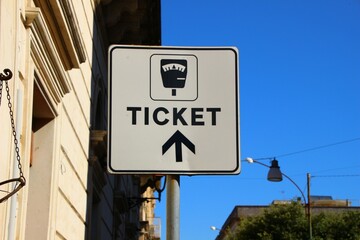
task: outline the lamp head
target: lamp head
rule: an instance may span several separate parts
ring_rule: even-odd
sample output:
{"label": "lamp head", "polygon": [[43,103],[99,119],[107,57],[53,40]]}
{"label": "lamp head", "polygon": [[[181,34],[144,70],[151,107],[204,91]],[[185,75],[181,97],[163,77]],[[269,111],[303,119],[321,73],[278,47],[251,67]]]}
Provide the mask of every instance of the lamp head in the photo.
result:
{"label": "lamp head", "polygon": [[276,159],[275,159],[271,161],[271,165],[268,174],[267,179],[270,181],[274,182],[278,182],[282,181],[282,174],[280,170],[280,168]]}

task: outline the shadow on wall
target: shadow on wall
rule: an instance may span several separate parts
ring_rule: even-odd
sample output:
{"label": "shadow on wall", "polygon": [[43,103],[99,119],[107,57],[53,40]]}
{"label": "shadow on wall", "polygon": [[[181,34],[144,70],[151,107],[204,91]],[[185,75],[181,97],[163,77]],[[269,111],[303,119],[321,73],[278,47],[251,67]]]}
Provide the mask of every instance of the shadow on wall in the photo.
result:
{"label": "shadow on wall", "polygon": [[160,6],[160,0],[111,0],[109,1],[101,1],[96,5],[94,18],[93,35],[91,94],[91,119],[88,181],[87,186],[88,194],[85,239],[138,239],[140,233],[139,206],[129,208],[128,200],[135,197],[139,198],[141,193],[140,186],[140,177],[133,175],[109,175],[106,169],[107,153],[107,116],[108,102],[107,61],[108,47],[113,44],[150,45],[161,45]]}

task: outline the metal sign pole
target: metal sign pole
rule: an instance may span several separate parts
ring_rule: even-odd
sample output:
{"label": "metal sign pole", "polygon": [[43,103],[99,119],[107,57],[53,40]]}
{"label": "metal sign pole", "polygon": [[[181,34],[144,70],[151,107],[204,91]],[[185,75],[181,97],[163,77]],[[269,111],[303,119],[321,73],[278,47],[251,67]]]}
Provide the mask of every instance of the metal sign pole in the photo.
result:
{"label": "metal sign pole", "polygon": [[167,175],[167,181],[166,186],[167,190],[166,209],[166,240],[180,240],[180,175]]}

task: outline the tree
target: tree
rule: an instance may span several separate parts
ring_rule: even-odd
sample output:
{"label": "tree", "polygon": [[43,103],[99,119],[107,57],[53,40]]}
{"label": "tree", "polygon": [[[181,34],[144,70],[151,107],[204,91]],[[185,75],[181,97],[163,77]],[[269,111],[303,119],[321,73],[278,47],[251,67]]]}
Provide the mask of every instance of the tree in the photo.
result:
{"label": "tree", "polygon": [[339,240],[360,240],[360,212],[356,211],[347,211],[340,213],[321,213],[317,215],[312,218],[313,222],[313,232],[314,240],[330,240],[334,239]]}
{"label": "tree", "polygon": [[[292,202],[291,204],[273,205],[263,211],[260,215],[252,217],[242,217],[235,231],[232,232],[228,229],[226,240],[240,240],[245,239],[260,240],[296,240],[309,239],[309,234],[307,222],[307,218],[304,211],[304,207],[298,202]],[[347,211],[345,212],[336,214],[327,212],[321,213],[312,217],[313,235],[313,240],[351,240],[360,239],[360,211]]]}

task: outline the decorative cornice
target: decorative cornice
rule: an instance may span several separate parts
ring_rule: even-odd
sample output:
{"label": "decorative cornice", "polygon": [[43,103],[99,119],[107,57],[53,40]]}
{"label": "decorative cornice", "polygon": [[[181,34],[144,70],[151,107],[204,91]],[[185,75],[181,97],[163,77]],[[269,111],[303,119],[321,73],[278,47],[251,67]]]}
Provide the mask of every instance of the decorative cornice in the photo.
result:
{"label": "decorative cornice", "polygon": [[59,103],[64,95],[70,92],[71,88],[70,82],[65,73],[65,70],[55,46],[55,44],[49,32],[47,25],[40,9],[30,7],[32,8],[26,8],[25,15],[26,19],[24,24],[31,30],[30,38],[31,40],[30,45],[31,51],[31,55],[36,66],[39,77],[49,94],[53,98],[55,102]]}
{"label": "decorative cornice", "polygon": [[75,13],[74,15],[74,10],[72,4],[67,0],[60,0],[59,2],[62,10],[63,10],[65,20],[69,29],[69,30],[71,37],[79,62],[82,63],[86,61],[86,56],[83,42],[81,37],[78,20],[77,19]]}
{"label": "decorative cornice", "polygon": [[90,139],[91,147],[93,148],[94,152],[94,153],[98,158],[102,158],[108,155],[107,154],[106,152],[107,150],[107,131],[105,130],[91,130],[90,135]]}
{"label": "decorative cornice", "polygon": [[28,7],[27,9],[26,7],[25,16],[25,21],[24,23],[25,27],[29,28],[33,22],[36,17],[40,14],[40,9],[38,8],[32,7]]}
{"label": "decorative cornice", "polygon": [[53,40],[56,50],[60,57],[62,63],[65,70],[69,70],[73,68],[79,68],[81,63],[85,62],[86,58],[86,54],[80,30],[79,29],[79,24],[71,1],[67,0],[34,0],[35,5],[39,8],[42,13],[44,19],[49,30],[49,34]]}
{"label": "decorative cornice", "polygon": [[104,169],[106,166],[107,146],[107,131],[103,130],[91,130],[90,133],[90,142],[91,156],[95,156],[102,166]]}

